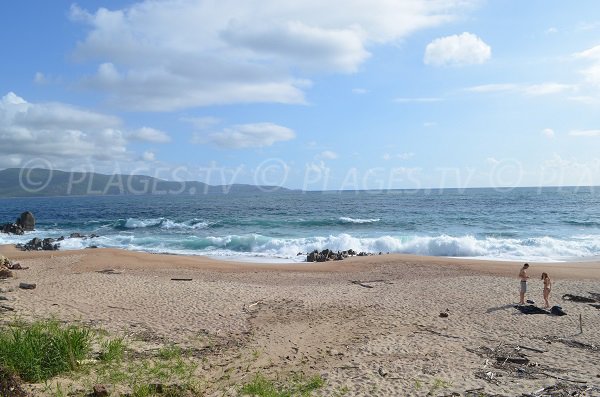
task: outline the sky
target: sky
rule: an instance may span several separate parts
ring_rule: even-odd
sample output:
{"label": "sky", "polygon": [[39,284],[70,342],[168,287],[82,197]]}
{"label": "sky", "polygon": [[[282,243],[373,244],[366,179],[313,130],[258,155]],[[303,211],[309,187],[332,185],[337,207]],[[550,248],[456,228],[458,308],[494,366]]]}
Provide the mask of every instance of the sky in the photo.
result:
{"label": "sky", "polygon": [[213,185],[244,183],[310,190],[328,190],[600,185],[600,2],[593,0],[570,2],[558,0],[424,0],[316,1],[239,0],[87,1],[83,2],[22,0],[2,3],[0,14],[0,169],[18,167],[149,175],[168,180],[199,180]]}

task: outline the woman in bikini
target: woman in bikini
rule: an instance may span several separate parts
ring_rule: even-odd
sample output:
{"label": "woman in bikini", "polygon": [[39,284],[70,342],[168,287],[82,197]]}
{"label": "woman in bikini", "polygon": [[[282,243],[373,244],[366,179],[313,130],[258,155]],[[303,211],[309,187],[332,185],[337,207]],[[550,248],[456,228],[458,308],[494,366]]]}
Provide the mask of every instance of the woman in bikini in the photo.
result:
{"label": "woman in bikini", "polygon": [[543,280],[544,286],[543,292],[543,296],[545,303],[545,308],[549,308],[549,297],[551,290],[552,283],[547,273],[543,272],[541,276],[541,280]]}

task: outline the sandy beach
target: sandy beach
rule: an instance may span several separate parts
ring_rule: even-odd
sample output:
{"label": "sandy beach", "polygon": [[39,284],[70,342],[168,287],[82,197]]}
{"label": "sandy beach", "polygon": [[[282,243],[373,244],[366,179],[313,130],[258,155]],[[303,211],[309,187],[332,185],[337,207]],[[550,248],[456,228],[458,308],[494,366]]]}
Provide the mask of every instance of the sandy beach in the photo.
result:
{"label": "sandy beach", "polygon": [[[513,307],[518,301],[518,274],[521,263],[394,255],[371,256],[316,264],[261,264],[226,262],[199,257],[150,254],[110,249],[45,252],[20,252],[9,246],[0,246],[0,253],[30,269],[14,271],[15,277],[0,282],[0,287],[15,312],[2,312],[2,321],[55,317],[68,322],[81,322],[142,343],[135,346],[143,351],[158,343],[176,343],[181,347],[206,351],[196,375],[206,383],[205,395],[238,395],[235,386],[257,372],[274,377],[296,372],[321,375],[326,383],[315,395],[381,396],[464,395],[470,389],[494,395],[514,396],[533,392],[556,383],[561,379],[600,387],[600,310],[588,304],[561,300],[563,294],[583,295],[600,292],[600,262],[531,264],[528,298],[542,306],[541,272],[548,272],[554,281],[550,304],[562,306],[567,316],[524,315]],[[529,361],[528,365],[501,366],[491,353],[516,352],[515,346],[526,347],[519,350]],[[38,284],[35,290],[17,289],[19,282]],[[584,330],[580,334],[580,315]]]}

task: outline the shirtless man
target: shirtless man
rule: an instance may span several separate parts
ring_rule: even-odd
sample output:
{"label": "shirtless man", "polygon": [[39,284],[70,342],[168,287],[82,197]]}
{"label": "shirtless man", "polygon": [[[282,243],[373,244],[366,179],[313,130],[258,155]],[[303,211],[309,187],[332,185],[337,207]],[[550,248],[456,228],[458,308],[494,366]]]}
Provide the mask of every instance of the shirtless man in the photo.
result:
{"label": "shirtless man", "polygon": [[520,304],[525,304],[525,294],[527,291],[527,279],[528,281],[529,277],[527,274],[527,269],[529,268],[529,264],[525,263],[521,269],[519,273],[520,283]]}

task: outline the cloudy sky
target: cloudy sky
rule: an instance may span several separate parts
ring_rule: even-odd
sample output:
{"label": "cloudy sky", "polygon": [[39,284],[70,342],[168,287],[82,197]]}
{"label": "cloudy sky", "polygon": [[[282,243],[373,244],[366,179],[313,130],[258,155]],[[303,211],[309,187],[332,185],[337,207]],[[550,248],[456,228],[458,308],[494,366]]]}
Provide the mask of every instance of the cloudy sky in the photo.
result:
{"label": "cloudy sky", "polygon": [[468,0],[272,1],[235,0],[89,1],[83,2],[22,0],[3,3],[0,15],[1,57],[0,68],[0,167],[33,167],[145,174],[170,179],[193,179],[215,184],[235,182],[278,185],[311,190],[337,189],[571,185],[600,184],[600,3],[595,0],[568,2],[559,0],[503,1]]}

